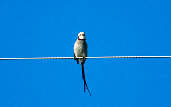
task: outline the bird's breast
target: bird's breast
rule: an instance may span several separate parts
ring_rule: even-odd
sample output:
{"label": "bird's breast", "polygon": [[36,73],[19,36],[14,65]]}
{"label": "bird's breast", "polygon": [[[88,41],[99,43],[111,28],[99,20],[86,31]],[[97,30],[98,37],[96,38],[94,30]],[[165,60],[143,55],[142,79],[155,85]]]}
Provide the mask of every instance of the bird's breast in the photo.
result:
{"label": "bird's breast", "polygon": [[86,42],[81,40],[77,40],[74,46],[74,52],[76,57],[86,57],[87,55],[87,49]]}

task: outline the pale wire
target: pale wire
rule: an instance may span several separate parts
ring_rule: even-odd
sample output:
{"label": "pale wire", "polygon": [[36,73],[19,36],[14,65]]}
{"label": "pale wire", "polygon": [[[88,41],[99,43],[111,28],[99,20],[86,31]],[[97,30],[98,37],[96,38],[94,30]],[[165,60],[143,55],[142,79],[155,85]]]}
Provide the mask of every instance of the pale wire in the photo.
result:
{"label": "pale wire", "polygon": [[[96,59],[111,58],[171,58],[171,56],[103,56],[101,57],[85,57],[87,59]],[[29,58],[0,58],[0,60],[16,60],[31,59],[74,59],[74,57],[31,57]],[[77,57],[77,58],[81,58],[80,59],[84,57]]]}

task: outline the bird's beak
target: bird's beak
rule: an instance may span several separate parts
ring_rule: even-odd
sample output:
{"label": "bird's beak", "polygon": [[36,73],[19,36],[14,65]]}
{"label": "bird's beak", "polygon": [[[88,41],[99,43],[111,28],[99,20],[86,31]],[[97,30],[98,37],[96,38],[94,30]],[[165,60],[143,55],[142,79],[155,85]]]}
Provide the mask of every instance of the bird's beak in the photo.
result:
{"label": "bird's beak", "polygon": [[86,37],[82,35],[78,36],[79,39],[86,39]]}

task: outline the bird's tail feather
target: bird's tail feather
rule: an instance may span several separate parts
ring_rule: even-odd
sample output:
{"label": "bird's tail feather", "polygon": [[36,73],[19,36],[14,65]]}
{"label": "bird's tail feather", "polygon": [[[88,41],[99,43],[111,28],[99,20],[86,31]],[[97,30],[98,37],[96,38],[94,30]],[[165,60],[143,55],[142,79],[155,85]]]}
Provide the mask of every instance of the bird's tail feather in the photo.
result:
{"label": "bird's tail feather", "polygon": [[85,64],[81,63],[82,71],[82,76],[84,83],[84,91],[85,93],[87,87],[87,90],[90,96],[91,96],[91,93],[86,82],[85,74],[84,69],[84,65]]}

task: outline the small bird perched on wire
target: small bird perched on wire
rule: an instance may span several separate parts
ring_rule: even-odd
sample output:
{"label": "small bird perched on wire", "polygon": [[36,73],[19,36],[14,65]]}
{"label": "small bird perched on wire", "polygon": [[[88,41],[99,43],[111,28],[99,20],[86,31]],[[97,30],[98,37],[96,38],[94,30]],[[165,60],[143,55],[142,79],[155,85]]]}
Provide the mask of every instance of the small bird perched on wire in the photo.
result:
{"label": "small bird perched on wire", "polygon": [[[82,78],[84,82],[84,93],[86,90],[86,88],[91,97],[91,93],[86,82],[85,74],[84,69],[84,65],[86,58],[84,57],[87,57],[87,48],[88,48],[86,40],[85,33],[84,32],[80,32],[78,35],[78,37],[74,45],[74,58],[77,62],[78,65],[80,61],[82,69]],[[78,57],[83,57],[81,58],[76,58]]]}

